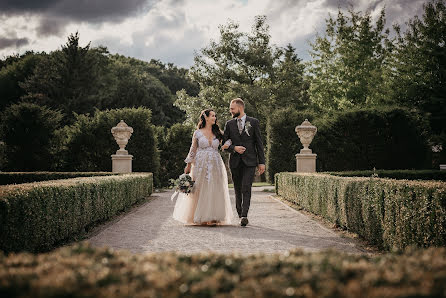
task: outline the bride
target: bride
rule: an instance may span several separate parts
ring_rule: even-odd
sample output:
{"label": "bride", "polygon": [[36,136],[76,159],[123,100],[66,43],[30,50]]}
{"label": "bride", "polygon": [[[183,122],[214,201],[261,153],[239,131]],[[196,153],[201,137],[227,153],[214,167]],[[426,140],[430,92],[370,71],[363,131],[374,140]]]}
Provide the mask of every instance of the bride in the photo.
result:
{"label": "bride", "polygon": [[177,198],[173,214],[173,218],[185,224],[211,225],[224,224],[230,224],[233,214],[229,195],[227,174],[225,166],[218,149],[223,137],[222,133],[217,123],[216,113],[211,109],[207,109],[201,112],[197,128],[193,135],[190,149],[185,161],[187,163],[184,172],[190,174],[195,183],[193,191],[189,194],[180,193]]}

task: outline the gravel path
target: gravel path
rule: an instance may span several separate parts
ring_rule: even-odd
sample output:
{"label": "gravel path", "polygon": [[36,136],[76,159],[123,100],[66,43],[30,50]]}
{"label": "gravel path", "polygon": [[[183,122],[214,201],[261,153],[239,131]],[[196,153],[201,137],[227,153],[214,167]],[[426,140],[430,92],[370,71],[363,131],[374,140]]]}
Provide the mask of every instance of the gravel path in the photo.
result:
{"label": "gravel path", "polygon": [[116,249],[125,249],[135,253],[170,251],[186,253],[210,252],[227,253],[237,252],[242,254],[283,252],[295,248],[301,248],[307,251],[316,251],[331,248],[350,253],[367,253],[353,239],[340,237],[337,233],[323,226],[306,215],[293,209],[272,196],[271,193],[263,192],[258,188],[253,188],[251,203],[248,217],[250,221],[248,227],[240,227],[235,207],[234,194],[231,189],[231,197],[235,218],[232,226],[185,226],[171,218],[175,202],[170,201],[171,192],[154,193],[148,201],[134,208],[127,213],[105,224],[94,229],[87,240],[94,246],[100,247],[107,246]]}

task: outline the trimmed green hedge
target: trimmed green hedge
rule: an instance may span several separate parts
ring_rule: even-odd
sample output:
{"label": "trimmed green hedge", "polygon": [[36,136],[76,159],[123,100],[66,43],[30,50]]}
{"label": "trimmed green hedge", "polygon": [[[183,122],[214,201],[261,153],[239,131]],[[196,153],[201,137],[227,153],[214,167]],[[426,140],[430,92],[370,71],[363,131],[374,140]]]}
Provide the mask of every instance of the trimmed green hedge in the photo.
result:
{"label": "trimmed green hedge", "polygon": [[143,107],[136,108],[127,108],[107,110],[102,111],[98,110],[91,116],[82,114],[76,116],[76,120],[71,126],[67,126],[59,132],[67,138],[60,150],[54,157],[59,160],[57,170],[60,171],[77,171],[81,172],[90,171],[112,171],[112,164],[111,155],[116,153],[119,148],[111,132],[111,128],[115,126],[122,120],[134,130],[125,148],[133,158],[132,168],[134,172],[149,172],[154,173],[155,186],[158,184],[158,175],[160,164],[159,153],[157,149],[157,142],[155,134],[155,127],[151,122],[152,115],[151,110]]}
{"label": "trimmed green hedge", "polygon": [[292,109],[277,110],[269,118],[267,125],[267,168],[269,181],[274,181],[274,173],[296,171],[296,154],[303,148],[295,131],[295,127],[300,125],[306,118],[319,129],[309,147],[317,154],[316,165],[318,172],[327,171],[344,171],[382,169],[428,169],[432,168],[431,157],[432,152],[428,142],[429,130],[429,124],[417,114],[407,109],[399,107],[385,107],[381,108],[365,108],[333,113],[332,115],[317,114],[311,111],[296,111]]}
{"label": "trimmed green hedge", "polygon": [[160,161],[161,159],[159,175],[160,185],[164,187],[170,186],[170,179],[177,179],[179,175],[183,173],[186,165],[184,161],[188,154],[191,144],[194,127],[183,124],[174,124],[169,128],[161,127],[157,127],[157,132],[158,148],[160,152]]}
{"label": "trimmed green hedge", "polygon": [[36,172],[0,172],[0,185],[15,184],[27,183],[34,182],[51,180],[66,179],[78,177],[104,176],[114,175],[118,175],[117,173],[105,172],[52,172],[38,171]]}
{"label": "trimmed green hedge", "polygon": [[153,173],[133,173],[114,176],[90,177],[84,177],[68,179],[0,186],[0,249],[6,251],[19,251],[23,250],[32,252],[45,251],[53,248],[60,242],[69,240],[90,225],[110,218],[122,210],[130,206],[139,200],[151,194],[153,189]]}
{"label": "trimmed green hedge", "polygon": [[438,181],[418,181],[357,177],[341,177],[324,174],[312,173],[279,173],[275,175],[276,183],[276,193],[285,199],[296,204],[313,213],[320,215],[341,227],[345,228],[359,235],[382,249],[401,249],[410,245],[414,245],[422,247],[446,245],[446,183]]}
{"label": "trimmed green hedge", "polygon": [[8,256],[0,253],[0,296],[5,297],[290,297],[444,297],[446,293],[446,248],[408,249],[402,254],[390,253],[374,256],[348,254],[335,251],[309,252],[296,250],[283,254],[258,254],[247,257],[237,254],[202,254],[188,255],[172,253],[134,254],[124,250],[116,251],[106,248],[95,248],[85,243],[80,243],[72,246],[60,248],[50,253],[35,255],[27,253],[12,254]]}
{"label": "trimmed green hedge", "polygon": [[381,178],[403,179],[412,180],[431,180],[446,181],[446,171],[434,170],[380,170],[372,171],[366,170],[368,171],[356,171],[334,172],[324,172],[331,175],[341,176],[358,177],[371,177],[375,173]]}

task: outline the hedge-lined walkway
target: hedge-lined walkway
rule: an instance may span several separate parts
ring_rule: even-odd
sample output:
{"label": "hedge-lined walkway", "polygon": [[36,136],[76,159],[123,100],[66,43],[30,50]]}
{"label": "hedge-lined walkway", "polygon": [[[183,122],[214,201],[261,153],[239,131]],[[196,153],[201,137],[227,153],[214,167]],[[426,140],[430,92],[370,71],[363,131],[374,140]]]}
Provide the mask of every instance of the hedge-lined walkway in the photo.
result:
{"label": "hedge-lined walkway", "polygon": [[233,226],[204,227],[200,226],[184,226],[171,218],[174,204],[170,199],[172,192],[154,193],[149,201],[135,208],[128,213],[106,224],[95,229],[88,240],[93,246],[99,247],[108,246],[115,249],[125,249],[136,253],[170,251],[189,253],[208,251],[223,253],[230,253],[234,251],[248,254],[260,252],[269,253],[286,251],[293,248],[302,248],[308,251],[317,251],[329,248],[351,253],[366,253],[353,239],[341,237],[333,231],[326,228],[302,213],[291,208],[276,199],[271,197],[271,193],[263,192],[255,188],[253,192],[249,216],[250,223],[246,228],[240,227],[236,215],[233,191],[231,189],[231,198],[235,216]]}

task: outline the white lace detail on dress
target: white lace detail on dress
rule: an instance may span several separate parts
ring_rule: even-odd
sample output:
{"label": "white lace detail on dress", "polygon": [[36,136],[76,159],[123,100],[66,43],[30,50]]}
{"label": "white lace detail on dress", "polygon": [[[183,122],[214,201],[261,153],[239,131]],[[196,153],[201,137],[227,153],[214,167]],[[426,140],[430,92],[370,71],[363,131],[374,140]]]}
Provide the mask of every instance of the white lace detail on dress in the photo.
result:
{"label": "white lace detail on dress", "polygon": [[195,156],[197,151],[198,145],[197,130],[196,130],[193,135],[192,138],[192,143],[188,154],[185,160],[184,159],[185,163],[191,163],[195,162]]}
{"label": "white lace detail on dress", "polygon": [[196,169],[198,175],[206,168],[206,178],[209,184],[212,179],[212,170],[214,163],[218,163],[221,158],[218,148],[219,144],[219,140],[214,136],[211,144],[209,143],[209,139],[199,130],[195,130],[194,134],[191,147],[188,155],[184,162],[193,162]]}

